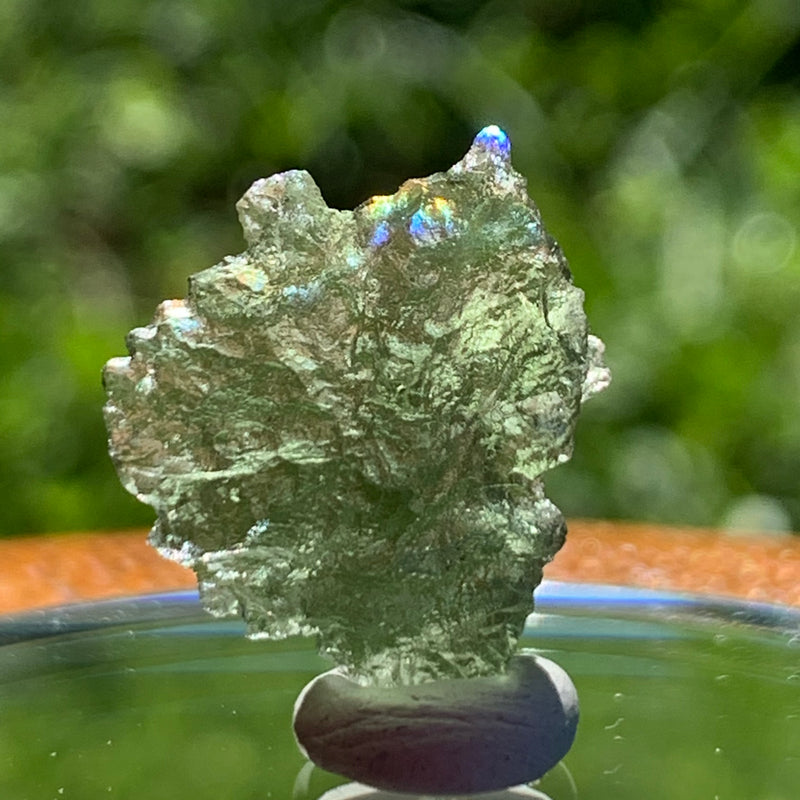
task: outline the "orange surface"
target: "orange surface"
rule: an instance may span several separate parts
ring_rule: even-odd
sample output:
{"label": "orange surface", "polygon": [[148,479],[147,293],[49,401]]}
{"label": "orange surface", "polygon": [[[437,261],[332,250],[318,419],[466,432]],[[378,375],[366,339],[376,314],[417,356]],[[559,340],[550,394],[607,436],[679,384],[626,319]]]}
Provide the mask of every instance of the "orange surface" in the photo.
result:
{"label": "orange surface", "polygon": [[0,540],[0,614],[48,606],[197,586],[193,573],[162,557],[146,543],[146,531],[113,533],[73,533]]}
{"label": "orange surface", "polygon": [[767,534],[733,535],[705,529],[677,528],[629,523],[575,520],[570,523],[567,542],[545,572],[546,578],[673,590],[744,598],[753,601],[800,606],[800,536]]}
{"label": "orange surface", "polygon": [[[708,530],[671,528],[627,523],[573,520],[566,544],[546,570],[546,578],[667,589],[739,597],[758,601],[800,606],[800,536],[731,536]],[[160,557],[146,542],[146,531],[110,533],[75,533],[0,540],[0,614],[83,601],[194,587],[194,573]]]}

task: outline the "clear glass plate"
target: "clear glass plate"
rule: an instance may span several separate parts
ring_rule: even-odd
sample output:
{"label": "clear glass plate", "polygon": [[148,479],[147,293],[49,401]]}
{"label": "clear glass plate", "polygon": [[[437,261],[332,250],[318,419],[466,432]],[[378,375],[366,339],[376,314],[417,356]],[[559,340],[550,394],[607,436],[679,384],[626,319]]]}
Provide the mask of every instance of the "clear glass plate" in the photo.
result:
{"label": "clear glass plate", "polygon": [[[306,681],[331,665],[317,655],[313,640],[297,638],[279,642],[247,641],[240,623],[205,616],[195,593],[183,592],[53,609],[0,619],[0,796],[12,800],[116,798],[135,800],[316,800],[348,780],[322,772],[304,761],[289,729],[293,702]],[[505,796],[603,800],[797,800],[800,783],[800,609],[614,587],[546,582],[536,591],[537,612],[529,617],[521,646],[541,652],[568,669],[579,691],[582,712],[577,738],[567,758],[529,793]],[[334,797],[382,798],[351,787],[337,790]]]}

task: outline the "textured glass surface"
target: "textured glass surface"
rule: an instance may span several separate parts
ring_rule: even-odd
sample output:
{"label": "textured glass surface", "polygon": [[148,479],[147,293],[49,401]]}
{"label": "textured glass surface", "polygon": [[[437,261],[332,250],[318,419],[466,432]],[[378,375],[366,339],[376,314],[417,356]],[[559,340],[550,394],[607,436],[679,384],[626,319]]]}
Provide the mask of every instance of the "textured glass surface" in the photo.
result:
{"label": "textured glass surface", "polygon": [[546,231],[523,178],[511,167],[508,137],[492,125],[479,133],[467,155],[447,172],[405,182],[395,195],[374,197],[352,212],[329,209],[309,174],[295,170],[257,181],[237,205],[249,249],[191,277],[187,299],[162,302],[151,325],[130,331],[128,357],[109,360],[104,372],[111,453],[125,487],[157,512],[151,543],[196,570],[204,603],[216,614],[241,613],[252,635],[276,637],[317,632],[324,652],[371,680],[388,683],[493,673],[504,668],[531,606],[531,591],[566,535],[562,514],[544,495],[539,475],[569,458],[580,401],[608,383],[600,341],[588,335],[581,291],[574,286],[563,253]]}

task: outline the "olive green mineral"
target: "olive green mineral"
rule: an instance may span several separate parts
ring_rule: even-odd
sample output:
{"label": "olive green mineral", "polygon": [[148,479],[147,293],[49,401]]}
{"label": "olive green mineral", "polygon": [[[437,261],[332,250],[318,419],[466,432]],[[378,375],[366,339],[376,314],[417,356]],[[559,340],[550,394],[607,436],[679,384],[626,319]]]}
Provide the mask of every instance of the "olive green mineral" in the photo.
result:
{"label": "olive green mineral", "polygon": [[573,285],[565,256],[545,229],[523,179],[511,166],[508,137],[492,125],[480,132],[465,157],[446,172],[405,182],[394,195],[372,198],[351,212],[328,208],[309,173],[294,170],[257,181],[237,204],[248,250],[190,278],[187,299],[162,302],[151,325],[130,331],[127,356],[109,361],[104,374],[111,453],[125,487],[158,513],[150,539],[162,552],[196,570],[204,603],[213,613],[242,613],[251,635],[276,637],[318,632],[323,651],[366,681],[388,684],[503,673],[532,602],[530,594],[566,535],[563,517],[542,491],[541,473],[569,459],[580,402],[609,382],[600,340],[588,335],[581,291]]}

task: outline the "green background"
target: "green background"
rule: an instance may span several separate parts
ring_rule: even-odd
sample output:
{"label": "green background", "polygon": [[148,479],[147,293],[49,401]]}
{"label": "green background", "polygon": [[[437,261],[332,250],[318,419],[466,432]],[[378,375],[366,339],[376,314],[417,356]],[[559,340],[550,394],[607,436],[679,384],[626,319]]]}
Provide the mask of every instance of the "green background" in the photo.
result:
{"label": "green background", "polygon": [[127,329],[147,323],[160,299],[185,296],[186,276],[244,248],[233,205],[253,179],[293,167],[311,171],[330,205],[350,208],[373,194],[392,192],[406,178],[445,169],[461,157],[479,128],[494,121],[512,137],[515,163],[570,260],[594,329],[606,342],[615,384],[585,409],[573,462],[551,474],[549,491],[567,514],[769,529],[800,529],[800,248],[797,243],[800,202],[800,5],[794,0],[564,0],[361,3],[314,0],[114,0],[1,0],[0,16],[0,534],[149,524],[153,513],[123,492],[107,456],[99,370],[106,359],[123,353]]}

